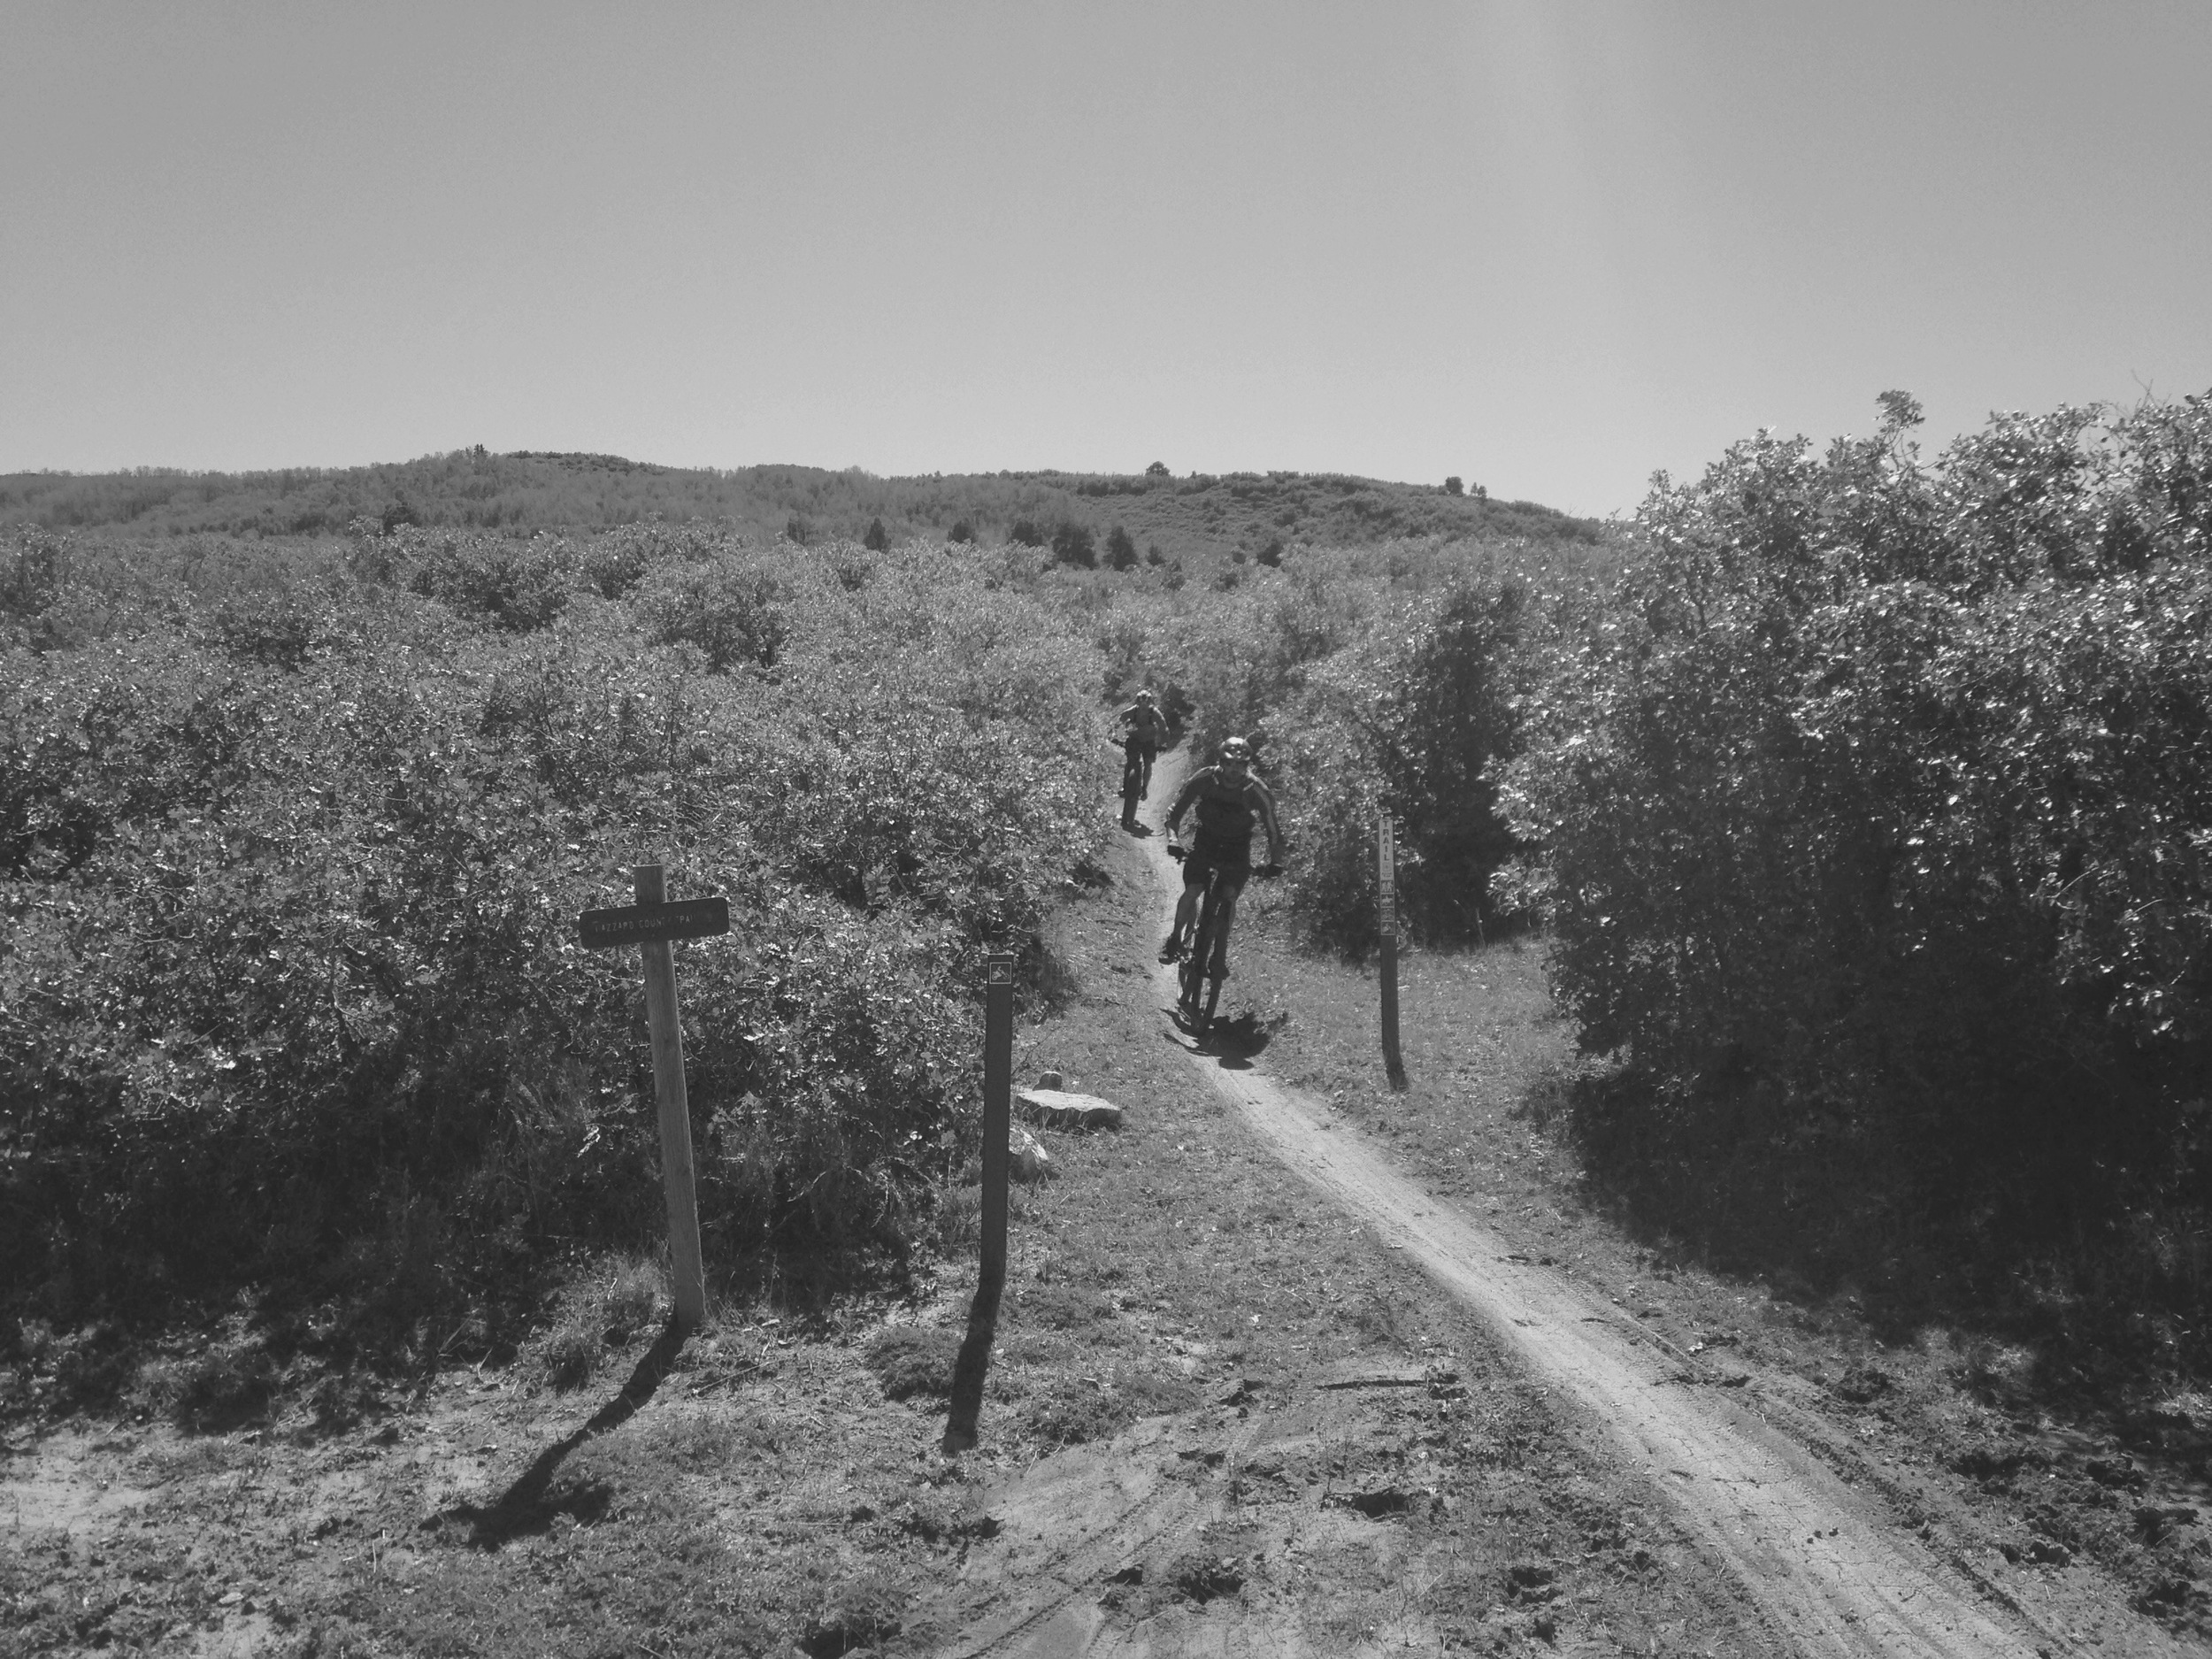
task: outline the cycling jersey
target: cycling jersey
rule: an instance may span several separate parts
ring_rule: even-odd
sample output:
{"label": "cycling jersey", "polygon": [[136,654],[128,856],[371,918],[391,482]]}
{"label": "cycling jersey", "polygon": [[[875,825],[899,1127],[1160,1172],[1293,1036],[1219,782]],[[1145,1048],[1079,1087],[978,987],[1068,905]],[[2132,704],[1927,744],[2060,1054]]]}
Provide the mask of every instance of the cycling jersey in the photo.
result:
{"label": "cycling jersey", "polygon": [[1156,706],[1140,703],[1120,712],[1116,723],[1128,723],[1127,741],[1156,749],[1166,740],[1167,722]]}
{"label": "cycling jersey", "polygon": [[1166,820],[1171,833],[1187,808],[1195,806],[1200,842],[1217,857],[1235,857],[1240,849],[1247,859],[1256,818],[1270,817],[1273,801],[1264,785],[1248,772],[1240,777],[1217,765],[1202,769],[1187,781]]}

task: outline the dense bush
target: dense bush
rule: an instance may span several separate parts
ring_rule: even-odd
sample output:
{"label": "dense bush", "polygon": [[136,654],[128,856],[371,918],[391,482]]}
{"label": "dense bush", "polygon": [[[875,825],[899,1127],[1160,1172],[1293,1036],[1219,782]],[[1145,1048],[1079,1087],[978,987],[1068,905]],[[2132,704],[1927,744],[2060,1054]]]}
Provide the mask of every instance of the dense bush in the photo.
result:
{"label": "dense bush", "polygon": [[1656,487],[1638,518],[1647,552],[1616,598],[1563,636],[1509,792],[1518,829],[1547,848],[1557,981],[1591,1048],[1624,1052],[1660,1091],[1636,1110],[1819,1161],[1882,1161],[1887,1189],[1927,1206],[1988,1202],[1993,1222],[2065,1227],[2131,1197],[2201,1201],[2212,949],[2212,402],[2198,398],[2101,422],[2086,411],[1998,419],[1923,465],[1907,435],[1917,415],[1909,398],[1891,394],[1881,432],[1826,450],[1766,435],[1735,446],[1695,484]]}
{"label": "dense bush", "polygon": [[1336,949],[1359,952],[1374,943],[1377,926],[1377,825],[1385,810],[1395,819],[1399,854],[1398,903],[1402,924],[1414,936],[1442,944],[1479,937],[1500,918],[1488,897],[1490,877],[1515,849],[1517,841],[1496,811],[1499,770],[1517,750],[1517,702],[1529,661],[1523,648],[1535,610],[1529,588],[1518,580],[1467,569],[1386,612],[1310,674],[1303,693],[1268,721],[1298,855],[1289,872],[1291,895],[1314,940]]}
{"label": "dense bush", "polygon": [[735,936],[680,949],[704,1210],[721,1263],[765,1242],[902,1250],[931,1234],[941,1183],[976,1132],[972,982],[983,949],[1021,940],[1092,848],[1100,743],[1097,657],[979,552],[750,551],[672,537],[521,548],[519,563],[407,527],[361,538],[353,580],[273,602],[250,589],[174,605],[138,629],[40,655],[17,645],[0,659],[0,1221],[12,1289],[65,1317],[243,1283],[420,1309],[561,1240],[625,1244],[653,1231],[655,1135],[634,955],[579,949],[574,913],[627,898],[626,867],[643,855],[668,864],[674,892],[726,891]]}

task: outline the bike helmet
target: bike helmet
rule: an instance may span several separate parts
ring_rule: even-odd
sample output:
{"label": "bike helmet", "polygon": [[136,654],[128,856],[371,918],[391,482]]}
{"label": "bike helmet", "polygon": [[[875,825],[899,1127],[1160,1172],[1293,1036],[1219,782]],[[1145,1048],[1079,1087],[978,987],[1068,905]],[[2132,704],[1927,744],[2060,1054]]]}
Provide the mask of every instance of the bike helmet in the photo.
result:
{"label": "bike helmet", "polygon": [[1248,763],[1250,758],[1249,744],[1241,736],[1232,736],[1225,739],[1221,745],[1219,757],[1223,763]]}
{"label": "bike helmet", "polygon": [[1136,702],[1141,704],[1151,704],[1155,700],[1154,694],[1148,689],[1141,689],[1136,695]]}

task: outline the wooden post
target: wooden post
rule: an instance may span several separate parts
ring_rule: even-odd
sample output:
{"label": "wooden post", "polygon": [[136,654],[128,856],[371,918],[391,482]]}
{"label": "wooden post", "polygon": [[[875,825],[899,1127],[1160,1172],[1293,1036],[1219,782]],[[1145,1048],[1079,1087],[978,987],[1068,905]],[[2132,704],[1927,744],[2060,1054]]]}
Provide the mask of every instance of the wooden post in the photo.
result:
{"label": "wooden post", "polygon": [[1381,1042],[1388,1079],[1393,1089],[1403,1089],[1407,1083],[1400,1047],[1397,974],[1396,911],[1394,892],[1394,826],[1388,813],[1379,815],[1378,837],[1380,1017]]}
{"label": "wooden post", "polygon": [[[696,1330],[704,1319],[704,1294],[703,1259],[697,1210],[695,1169],[672,943],[666,937],[641,941],[648,1018],[659,1115],[664,1183],[668,1211],[672,1267],[677,1325],[686,1333]],[[657,864],[638,864],[634,870],[634,896],[639,908],[662,905],[665,899],[664,867]]]}
{"label": "wooden post", "polygon": [[987,957],[982,1128],[979,1283],[995,1296],[1004,1281],[1006,1262],[1010,1121],[1013,970],[1015,958],[1010,954],[993,954]]}
{"label": "wooden post", "polygon": [[1013,956],[995,952],[987,957],[980,1204],[980,1260],[978,1287],[972,1304],[966,1333],[955,1363],[943,1448],[949,1454],[972,1449],[978,1444],[980,1408],[1006,1269],[1011,1079]]}

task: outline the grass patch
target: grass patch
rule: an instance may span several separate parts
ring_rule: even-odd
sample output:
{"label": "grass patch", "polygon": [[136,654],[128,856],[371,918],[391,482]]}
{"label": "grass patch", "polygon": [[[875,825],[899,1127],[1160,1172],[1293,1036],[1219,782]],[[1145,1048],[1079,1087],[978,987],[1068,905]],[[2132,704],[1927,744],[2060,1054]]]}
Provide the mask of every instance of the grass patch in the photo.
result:
{"label": "grass patch", "polygon": [[522,1357],[524,1372],[541,1385],[560,1392],[579,1389],[596,1375],[609,1353],[623,1349],[664,1318],[669,1304],[664,1277],[657,1266],[639,1257],[613,1257],[573,1279],[557,1294],[557,1318],[526,1346]]}
{"label": "grass patch", "polygon": [[1102,1377],[1054,1375],[1022,1399],[1018,1415],[1025,1432],[1047,1448],[1106,1440],[1143,1417],[1171,1414],[1193,1409],[1202,1399],[1199,1390],[1188,1381],[1139,1368],[1117,1367]]}
{"label": "grass patch", "polygon": [[955,1363],[962,1342],[959,1333],[949,1329],[901,1325],[887,1327],[871,1340],[864,1353],[864,1363],[881,1383],[886,1398],[896,1401],[922,1396],[941,1399],[950,1393]]}

